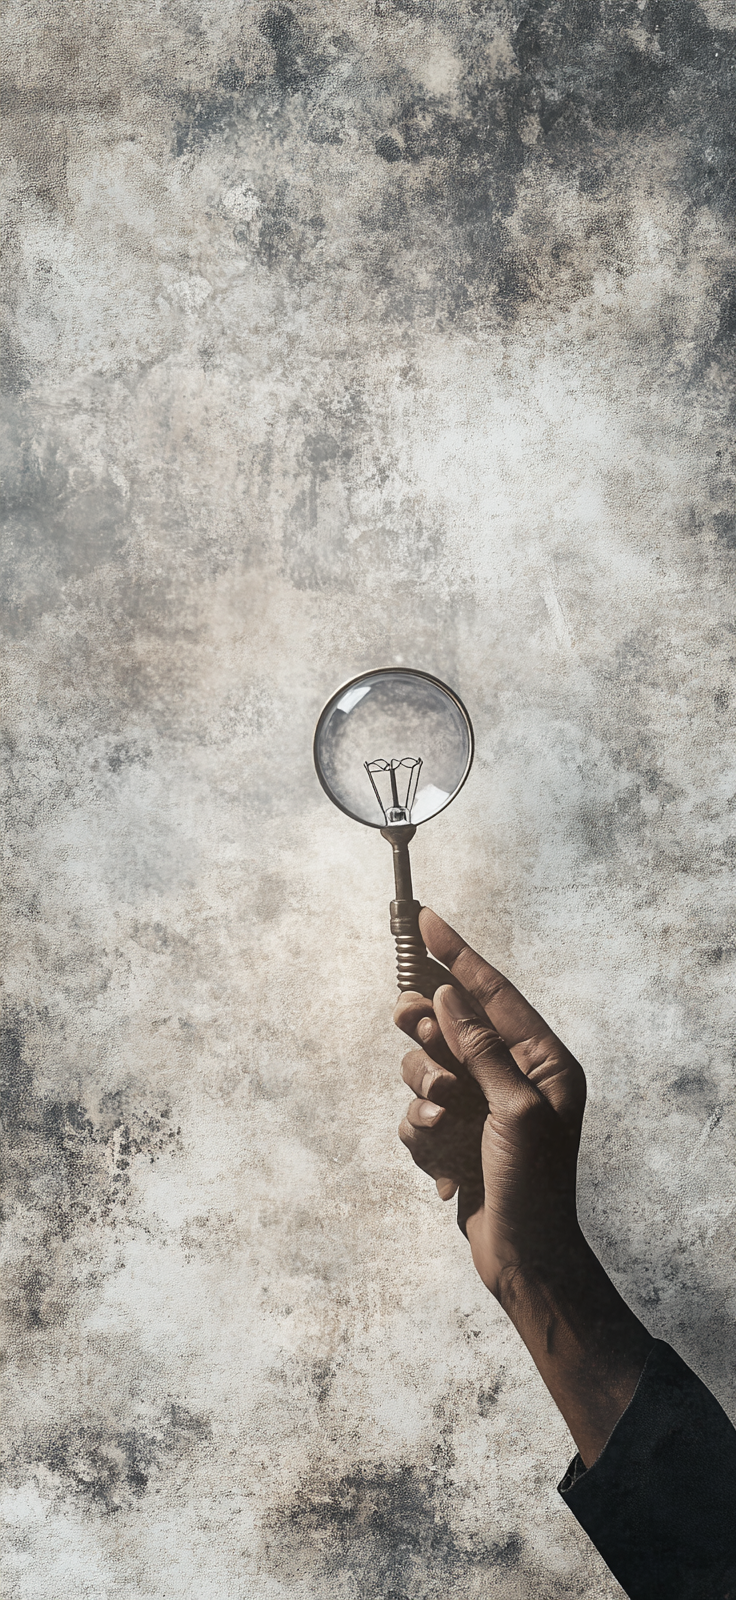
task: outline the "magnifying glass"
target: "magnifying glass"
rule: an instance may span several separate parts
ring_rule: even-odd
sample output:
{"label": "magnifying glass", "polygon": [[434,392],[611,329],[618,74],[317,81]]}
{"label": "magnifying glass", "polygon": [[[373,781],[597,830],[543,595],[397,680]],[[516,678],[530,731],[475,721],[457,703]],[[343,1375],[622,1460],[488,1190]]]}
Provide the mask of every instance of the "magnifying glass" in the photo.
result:
{"label": "magnifying glass", "polygon": [[354,820],[379,830],[393,849],[395,896],[390,908],[390,926],[396,942],[399,991],[416,990],[430,997],[433,991],[428,972],[427,953],[418,926],[420,903],[413,896],[409,847],[417,827],[446,808],[461,790],[473,763],[474,737],[470,717],[458,695],[438,679],[417,669],[391,667],[364,673],[341,686],[331,697],[319,716],[314,737],[314,760],[319,781],[332,802]]}

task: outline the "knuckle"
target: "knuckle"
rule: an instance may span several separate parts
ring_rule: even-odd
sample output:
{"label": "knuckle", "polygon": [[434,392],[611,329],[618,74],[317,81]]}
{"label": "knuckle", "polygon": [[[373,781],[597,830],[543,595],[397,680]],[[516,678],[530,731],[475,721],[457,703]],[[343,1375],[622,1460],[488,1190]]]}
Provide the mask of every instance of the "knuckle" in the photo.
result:
{"label": "knuckle", "polygon": [[514,1112],[516,1123],[528,1136],[533,1136],[545,1126],[549,1120],[550,1108],[548,1103],[542,1095],[534,1091],[532,1084],[525,1084],[518,1087]]}
{"label": "knuckle", "polygon": [[587,1096],[587,1084],[585,1072],[581,1065],[569,1051],[563,1049],[562,1061],[566,1091],[566,1100],[570,1107],[576,1109],[580,1114],[584,1109]]}
{"label": "knuckle", "polygon": [[541,1067],[549,1067],[560,1068],[564,1063],[565,1051],[559,1040],[554,1035],[544,1032],[539,1034],[535,1033],[517,1043],[514,1048],[515,1057],[522,1065],[522,1070],[528,1072]]}
{"label": "knuckle", "polygon": [[458,1019],[455,1023],[455,1030],[462,1046],[469,1053],[477,1053],[478,1048],[483,1046],[486,1032],[480,1019],[470,1018]]}
{"label": "knuckle", "polygon": [[501,994],[510,987],[509,980],[504,976],[484,964],[484,969],[479,976],[478,987],[479,995],[484,1005],[489,1005]]}
{"label": "knuckle", "polygon": [[481,1020],[472,1017],[456,1022],[456,1027],[464,1053],[473,1060],[492,1058],[502,1046],[500,1039],[495,1030]]}

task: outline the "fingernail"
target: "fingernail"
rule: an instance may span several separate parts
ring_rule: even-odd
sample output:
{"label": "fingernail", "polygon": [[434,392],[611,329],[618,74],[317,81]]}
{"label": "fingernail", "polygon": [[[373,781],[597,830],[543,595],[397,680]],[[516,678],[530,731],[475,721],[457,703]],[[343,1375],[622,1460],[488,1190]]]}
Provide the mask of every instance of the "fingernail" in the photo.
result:
{"label": "fingernail", "polygon": [[426,1017],[419,1022],[417,1029],[417,1036],[422,1040],[428,1041],[432,1036],[434,1029],[434,1025],[433,1021],[430,1017]]}
{"label": "fingernail", "polygon": [[442,1002],[453,1020],[476,1020],[473,1004],[453,987],[448,985],[442,988],[441,995]]}
{"label": "fingernail", "polygon": [[418,1116],[420,1120],[426,1124],[433,1124],[442,1113],[443,1108],[428,1102],[422,1102],[419,1107]]}

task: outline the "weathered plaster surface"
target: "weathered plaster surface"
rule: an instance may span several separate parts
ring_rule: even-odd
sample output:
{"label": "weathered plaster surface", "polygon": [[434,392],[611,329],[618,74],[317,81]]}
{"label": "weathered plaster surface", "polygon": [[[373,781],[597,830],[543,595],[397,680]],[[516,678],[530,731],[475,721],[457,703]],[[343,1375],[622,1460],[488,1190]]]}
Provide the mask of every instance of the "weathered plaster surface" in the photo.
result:
{"label": "weathered plaster surface", "polygon": [[736,531],[728,412],[733,358],[733,12],[724,4],[383,0],[279,6],[81,1],[63,10],[32,1],[5,14],[5,602],[7,775],[5,1105],[8,1128],[5,1294],[7,1600],[335,1600],[611,1599],[620,1592],[554,1492],[571,1444],[517,1339],[473,1276],[460,1232],[394,1137],[406,1093],[397,1076],[387,847],[330,809],[311,772],[310,729],[326,694],[355,670],[400,660],[432,669],[460,689],[476,722],[479,759],[461,799],[416,841],[416,887],[534,996],[584,1062],[591,1084],[580,1198],[590,1237],[634,1306],[733,1405],[733,1084],[736,786],[732,737]]}

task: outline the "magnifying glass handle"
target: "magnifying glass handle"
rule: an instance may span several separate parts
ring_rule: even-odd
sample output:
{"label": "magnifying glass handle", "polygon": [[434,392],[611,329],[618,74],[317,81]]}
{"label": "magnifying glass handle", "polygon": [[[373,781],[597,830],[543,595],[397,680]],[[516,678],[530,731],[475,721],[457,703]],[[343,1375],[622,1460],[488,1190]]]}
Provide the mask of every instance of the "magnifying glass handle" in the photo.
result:
{"label": "magnifying glass handle", "polygon": [[413,990],[432,998],[433,990],[429,980],[426,948],[419,929],[418,917],[421,906],[419,900],[392,900],[390,907],[390,927],[395,939],[396,949],[398,986],[401,992]]}
{"label": "magnifying glass handle", "polygon": [[412,989],[431,999],[433,991],[429,977],[426,947],[420,933],[418,920],[421,904],[414,898],[408,845],[417,830],[414,826],[401,825],[381,829],[382,836],[392,844],[396,897],[390,904],[390,925],[396,944],[398,986],[401,993]]}

